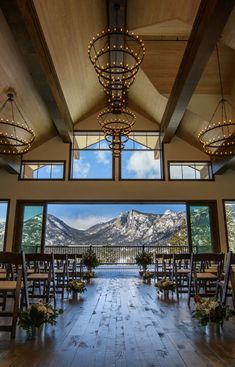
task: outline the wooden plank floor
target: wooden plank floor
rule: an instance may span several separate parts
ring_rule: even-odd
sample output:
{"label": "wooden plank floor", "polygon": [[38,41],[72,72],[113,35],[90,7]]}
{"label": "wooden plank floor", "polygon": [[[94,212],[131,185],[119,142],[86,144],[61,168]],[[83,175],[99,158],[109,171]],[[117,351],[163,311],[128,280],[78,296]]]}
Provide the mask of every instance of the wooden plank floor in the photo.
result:
{"label": "wooden plank floor", "polygon": [[235,366],[235,319],[225,323],[225,327],[221,334],[208,336],[192,317],[185,298],[182,298],[178,304],[174,299],[167,302],[158,295],[153,285],[145,285],[136,277],[116,276],[110,272],[109,277],[102,277],[94,279],[81,300],[77,302],[64,301],[64,313],[59,319],[56,327],[47,326],[44,338],[32,341],[27,340],[24,332],[18,330],[16,341],[10,341],[7,333],[0,333],[0,367],[6,367],[138,367],[206,367]]}

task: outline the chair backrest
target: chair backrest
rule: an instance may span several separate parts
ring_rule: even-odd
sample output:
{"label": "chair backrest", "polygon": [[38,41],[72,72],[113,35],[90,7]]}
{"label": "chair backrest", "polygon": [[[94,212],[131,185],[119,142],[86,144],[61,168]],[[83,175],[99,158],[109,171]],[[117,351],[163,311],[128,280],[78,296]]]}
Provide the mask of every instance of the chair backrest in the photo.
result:
{"label": "chair backrest", "polygon": [[191,258],[191,253],[181,253],[177,254],[174,254],[173,258],[175,261],[186,260],[190,260]]}
{"label": "chair backrest", "polygon": [[78,259],[82,259],[83,258],[83,254],[76,254],[76,258]]}
{"label": "chair backrest", "polygon": [[191,267],[192,271],[198,270],[201,272],[203,272],[213,264],[217,266],[217,270],[218,276],[220,276],[223,270],[224,260],[224,253],[200,253],[198,254],[192,253],[191,262]]}
{"label": "chair backrest", "polygon": [[224,259],[224,253],[197,253],[199,254],[192,253],[192,257],[195,262],[198,261],[209,261],[216,262],[223,261]]}
{"label": "chair backrest", "polygon": [[26,262],[30,269],[31,268],[33,264],[33,268],[36,273],[37,272],[52,270],[53,273],[54,269],[54,254],[52,253],[49,254],[45,253],[27,253],[26,255],[25,253],[25,258]]}
{"label": "chair backrest", "polygon": [[24,253],[6,252],[0,252],[0,264],[9,264],[17,266],[22,265],[22,261],[24,260]]}
{"label": "chair backrest", "polygon": [[178,254],[174,254],[173,261],[173,265],[175,273],[176,272],[180,269],[185,268],[183,269],[188,269],[191,263],[191,253],[182,253]]}
{"label": "chair backrest", "polygon": [[54,254],[52,253],[48,254],[42,253],[28,253],[24,255],[27,262],[34,262],[32,261],[39,262],[52,262],[54,258]]}
{"label": "chair backrest", "polygon": [[68,255],[66,254],[62,254],[54,253],[54,260],[56,260],[67,261],[68,259]]}
{"label": "chair backrest", "polygon": [[175,255],[171,254],[163,254],[162,256],[164,260],[169,260],[173,259],[173,256]]}

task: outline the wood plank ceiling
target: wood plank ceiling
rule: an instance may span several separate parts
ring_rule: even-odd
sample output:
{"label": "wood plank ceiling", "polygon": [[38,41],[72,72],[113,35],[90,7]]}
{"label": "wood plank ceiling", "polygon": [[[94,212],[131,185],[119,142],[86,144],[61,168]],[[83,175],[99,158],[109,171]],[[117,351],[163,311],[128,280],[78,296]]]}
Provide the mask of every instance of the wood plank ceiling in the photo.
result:
{"label": "wood plank ceiling", "polygon": [[[96,74],[89,60],[87,53],[87,47],[90,40],[98,32],[105,28],[107,24],[107,7],[106,0],[11,0],[17,3],[23,16],[28,6],[33,7],[45,42],[56,77],[56,82],[60,89],[73,124],[79,127],[79,122],[103,107],[105,103],[105,96],[98,82]],[[129,100],[130,106],[136,108],[140,114],[147,116],[159,126],[181,62],[198,8],[201,0],[147,0],[127,0],[127,22],[129,29],[134,31],[143,38],[146,48],[146,56],[141,69],[129,94]],[[37,137],[36,145],[40,144],[56,134],[51,115],[45,103],[45,99],[41,96],[25,64],[24,59],[13,36],[12,24],[7,24],[4,12],[0,11],[0,45],[1,49],[0,70],[0,92],[2,102],[5,88],[11,86],[15,88],[18,94],[19,102],[25,114],[31,121]],[[196,134],[208,116],[200,106],[199,101],[204,100],[209,110],[213,110],[215,100],[219,98],[219,82],[216,56],[213,52],[203,73],[188,107],[191,121],[196,121],[194,125],[185,117],[178,132],[181,138],[186,139],[198,148]],[[234,20],[235,14],[233,10],[223,33],[219,45],[221,57],[222,76],[225,93],[235,100],[235,24]],[[5,0],[0,0],[0,7],[7,5]],[[37,41],[32,40],[37,53]],[[52,94],[57,102],[55,94],[52,87]],[[94,130],[98,123],[94,120]],[[51,84],[46,70],[45,75]]]}

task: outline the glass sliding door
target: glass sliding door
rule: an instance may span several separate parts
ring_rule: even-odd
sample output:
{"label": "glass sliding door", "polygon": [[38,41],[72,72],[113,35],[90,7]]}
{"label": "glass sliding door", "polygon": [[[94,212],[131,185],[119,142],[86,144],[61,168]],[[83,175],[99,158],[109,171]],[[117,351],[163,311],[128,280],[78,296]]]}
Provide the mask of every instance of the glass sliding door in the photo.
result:
{"label": "glass sliding door", "polygon": [[228,242],[229,250],[235,251],[235,201],[226,201],[224,202],[225,208],[225,217],[226,221],[227,237]]}
{"label": "glass sliding door", "polygon": [[198,253],[213,252],[218,248],[217,243],[218,236],[212,230],[213,227],[217,232],[217,226],[214,222],[215,218],[211,205],[197,204],[193,205],[189,204],[187,209],[188,209],[189,233],[190,237],[190,241],[193,251]]}
{"label": "glass sliding door", "polygon": [[3,251],[4,249],[5,240],[6,230],[7,216],[8,206],[8,202],[6,201],[0,201],[0,251]]}
{"label": "glass sliding door", "polygon": [[43,244],[43,240],[45,223],[44,224],[45,218],[45,204],[35,204],[29,205],[23,204],[21,208],[21,217],[19,231],[19,240],[20,238],[19,248],[27,253],[31,252],[31,253],[35,252],[36,253],[41,252]]}

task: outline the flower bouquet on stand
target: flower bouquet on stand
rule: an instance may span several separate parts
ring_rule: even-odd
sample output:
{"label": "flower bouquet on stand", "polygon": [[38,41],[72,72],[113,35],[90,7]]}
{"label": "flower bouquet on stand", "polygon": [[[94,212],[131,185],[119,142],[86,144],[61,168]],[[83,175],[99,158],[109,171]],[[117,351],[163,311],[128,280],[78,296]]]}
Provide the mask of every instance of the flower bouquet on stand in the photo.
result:
{"label": "flower bouquet on stand", "polygon": [[136,259],[136,264],[142,267],[143,271],[144,272],[140,272],[141,277],[145,271],[146,272],[149,265],[153,263],[153,254],[149,252],[147,252],[143,250],[143,251],[136,256],[135,261]]}
{"label": "flower bouquet on stand", "polygon": [[142,277],[144,283],[151,284],[151,279],[153,275],[150,271],[147,270],[143,272]]}
{"label": "flower bouquet on stand", "polygon": [[90,272],[92,272],[92,269],[98,266],[99,265],[99,261],[98,260],[95,252],[91,248],[85,252],[83,256],[83,264],[87,267],[87,271]]}
{"label": "flower bouquet on stand", "polygon": [[195,299],[195,309],[192,313],[193,317],[198,320],[200,326],[209,326],[208,330],[212,326],[218,333],[219,331],[221,326],[223,326],[224,320],[228,320],[235,313],[227,306],[223,305],[218,301],[214,298],[203,298],[198,295],[196,295],[194,299]]}
{"label": "flower bouquet on stand", "polygon": [[71,280],[68,285],[67,288],[70,293],[72,293],[72,297],[73,299],[77,299],[78,294],[80,294],[86,291],[86,289],[85,282],[81,280],[73,279],[75,280]]}
{"label": "flower bouquet on stand", "polygon": [[84,273],[82,277],[84,281],[88,282],[86,283],[89,284],[91,279],[95,277],[95,273],[92,271],[88,271]]}
{"label": "flower bouquet on stand", "polygon": [[33,338],[38,335],[38,336],[43,334],[44,326],[45,324],[56,325],[56,320],[59,315],[63,313],[63,310],[58,310],[54,308],[48,303],[36,303],[31,305],[28,309],[20,312],[18,324],[22,329],[26,330],[29,338]]}
{"label": "flower bouquet on stand", "polygon": [[160,292],[164,293],[165,296],[169,296],[169,293],[171,290],[172,294],[175,290],[176,286],[175,282],[171,280],[167,277],[164,277],[155,284],[155,286],[158,290],[158,292]]}

